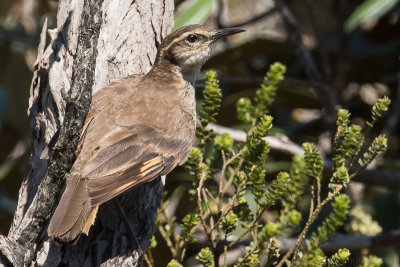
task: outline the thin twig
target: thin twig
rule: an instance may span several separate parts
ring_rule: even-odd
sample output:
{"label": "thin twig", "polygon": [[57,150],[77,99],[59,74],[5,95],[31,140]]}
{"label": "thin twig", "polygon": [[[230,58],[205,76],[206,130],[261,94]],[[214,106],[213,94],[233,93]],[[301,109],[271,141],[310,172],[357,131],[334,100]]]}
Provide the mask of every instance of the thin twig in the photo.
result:
{"label": "thin twig", "polygon": [[[234,175],[231,175],[229,179],[224,186],[222,190],[222,194],[225,194],[229,187],[233,182],[234,178]],[[242,150],[238,152],[235,156],[231,158],[227,161],[227,165],[231,164],[235,159],[247,151],[247,148],[243,148]],[[239,163],[235,171],[240,169],[243,163],[243,158]]]}
{"label": "thin twig", "polygon": [[158,229],[161,235],[166,242],[174,258],[175,257],[177,256],[177,251],[172,242],[172,241],[165,231],[164,227],[160,224],[158,227]]}
{"label": "thin twig", "polygon": [[233,246],[238,242],[245,236],[250,232],[252,231],[252,230],[256,225],[260,219],[263,213],[265,212],[266,208],[260,210],[258,214],[256,216],[255,220],[253,220],[251,224],[247,229],[247,230],[242,233],[236,240],[231,243],[230,243],[228,247],[232,247]]}
{"label": "thin twig", "polygon": [[314,187],[315,186],[311,185],[311,198],[310,202],[309,217],[308,219],[309,221],[313,213],[314,209],[314,198],[315,196],[314,191]]}
{"label": "thin twig", "polygon": [[[214,226],[213,226],[211,231],[217,230],[216,229],[216,228],[222,220],[224,216],[226,216],[232,208],[237,199],[238,195],[239,192],[236,192],[233,196],[231,200],[220,214],[218,219]],[[222,196],[224,196],[230,185],[233,183],[234,175],[236,173],[239,171],[244,161],[242,158],[239,163],[234,172],[232,172],[232,174],[228,181],[225,185],[222,191]],[[222,197],[221,200],[216,200],[222,202]]]}
{"label": "thin twig", "polygon": [[154,259],[151,252],[151,249],[148,249],[146,254],[145,254],[144,258],[148,267],[153,267],[154,265]]}
{"label": "thin twig", "polygon": [[204,213],[202,209],[201,202],[202,202],[201,197],[201,190],[203,186],[204,180],[206,179],[206,175],[205,171],[202,171],[199,183],[197,190],[197,204],[199,212],[201,224],[202,224],[205,231],[207,233],[208,241],[211,247],[214,248],[214,246],[209,226],[207,225],[205,221],[205,217]]}
{"label": "thin twig", "polygon": [[216,202],[216,199],[207,188],[204,188],[204,190],[207,194],[213,201],[214,202]]}
{"label": "thin twig", "polygon": [[222,168],[221,172],[219,176],[219,188],[217,200],[219,200],[218,203],[218,210],[219,214],[221,211],[222,203],[223,191],[222,193],[223,182],[225,179],[225,173],[227,165],[225,154],[223,149],[221,150],[222,164]]}
{"label": "thin twig", "polygon": [[322,177],[318,177],[316,180],[317,186],[316,199],[317,197],[317,206],[320,205],[321,201],[321,181]]}
{"label": "thin twig", "polygon": [[203,187],[201,191],[202,192],[203,198],[206,205],[209,210],[211,210],[211,207],[208,200],[207,195]]}
{"label": "thin twig", "polygon": [[337,195],[338,195],[341,190],[343,187],[342,185],[338,185],[335,190],[336,191],[332,192],[324,201],[323,200],[319,206],[317,206],[312,215],[308,220],[305,226],[300,234],[297,239],[295,243],[286,254],[282,258],[276,267],[282,267],[286,260],[288,260],[291,255],[292,257],[292,254],[296,255],[297,252],[305,237],[305,236],[309,229],[311,225],[317,217],[324,206]]}
{"label": "thin twig", "polygon": [[[175,224],[171,221],[169,216],[168,216],[164,205],[161,205],[160,208],[161,212],[164,214],[164,218],[166,222],[170,227],[172,229],[174,225]],[[179,240],[179,236],[175,234],[173,234],[173,240],[176,245],[176,247],[177,247]],[[178,254],[178,250],[177,248],[177,252]]]}

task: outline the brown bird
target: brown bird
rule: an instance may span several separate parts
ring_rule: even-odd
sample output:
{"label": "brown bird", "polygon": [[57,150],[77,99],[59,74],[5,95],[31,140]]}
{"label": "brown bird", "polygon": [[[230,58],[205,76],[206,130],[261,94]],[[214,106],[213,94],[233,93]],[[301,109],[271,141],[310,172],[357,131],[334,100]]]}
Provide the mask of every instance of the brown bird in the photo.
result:
{"label": "brown bird", "polygon": [[215,30],[199,25],[189,25],[181,28],[170,34],[162,41],[152,69],[145,75],[132,75],[112,83],[93,95],[91,107],[86,119],[77,149],[78,155],[66,184],[66,188],[50,222],[47,234],[52,238],[64,242],[75,240],[82,232],[87,235],[95,220],[99,205],[117,196],[142,184],[169,173],[172,169],[186,161],[194,140],[196,119],[194,85],[198,72],[210,55],[211,45],[220,38],[244,31],[238,28],[229,28]]}

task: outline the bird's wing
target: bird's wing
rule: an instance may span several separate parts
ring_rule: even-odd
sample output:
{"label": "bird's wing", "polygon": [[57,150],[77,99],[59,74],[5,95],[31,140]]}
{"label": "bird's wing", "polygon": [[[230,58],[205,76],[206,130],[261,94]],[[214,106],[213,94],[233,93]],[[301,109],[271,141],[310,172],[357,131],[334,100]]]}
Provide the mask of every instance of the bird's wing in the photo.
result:
{"label": "bird's wing", "polygon": [[149,181],[167,173],[171,170],[179,163],[183,153],[189,148],[192,142],[177,139],[174,137],[168,137],[160,133],[156,130],[147,126],[140,125],[129,127],[115,126],[104,136],[100,140],[96,140],[98,145],[93,150],[92,155],[86,163],[81,176],[88,179],[87,188],[88,194],[92,207],[103,203],[138,185]]}

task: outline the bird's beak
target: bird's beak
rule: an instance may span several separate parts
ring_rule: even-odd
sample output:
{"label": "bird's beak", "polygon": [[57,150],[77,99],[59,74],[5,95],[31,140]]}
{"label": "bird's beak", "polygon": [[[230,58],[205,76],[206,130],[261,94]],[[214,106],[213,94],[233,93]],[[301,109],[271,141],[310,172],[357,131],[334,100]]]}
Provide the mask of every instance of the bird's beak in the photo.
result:
{"label": "bird's beak", "polygon": [[217,40],[225,37],[228,36],[239,33],[246,31],[247,30],[235,27],[231,27],[233,28],[225,28],[217,30],[216,32],[211,38],[213,42]]}

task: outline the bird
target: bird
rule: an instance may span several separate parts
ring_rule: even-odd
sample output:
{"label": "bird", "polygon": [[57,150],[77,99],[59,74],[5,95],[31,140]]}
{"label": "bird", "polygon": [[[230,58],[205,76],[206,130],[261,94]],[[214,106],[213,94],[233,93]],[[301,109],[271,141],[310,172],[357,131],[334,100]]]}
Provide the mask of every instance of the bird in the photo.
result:
{"label": "bird", "polygon": [[47,231],[49,237],[59,242],[77,241],[82,233],[88,235],[91,227],[94,223],[99,206],[123,193],[171,172],[176,166],[185,163],[195,139],[196,119],[195,94],[194,85],[201,66],[210,58],[212,45],[221,38],[245,31],[240,28],[225,28],[216,30],[202,25],[188,25],[180,28],[165,37],[159,45],[155,61],[149,72],[143,75],[131,75],[115,81],[93,94],[89,111],[86,117],[76,151],[77,156],[66,182],[65,189],[50,221]]}

